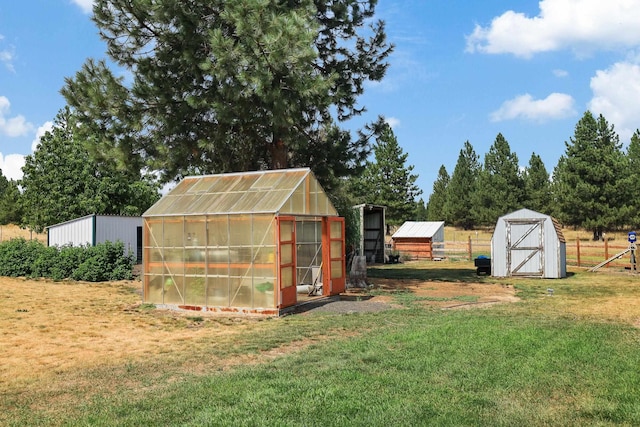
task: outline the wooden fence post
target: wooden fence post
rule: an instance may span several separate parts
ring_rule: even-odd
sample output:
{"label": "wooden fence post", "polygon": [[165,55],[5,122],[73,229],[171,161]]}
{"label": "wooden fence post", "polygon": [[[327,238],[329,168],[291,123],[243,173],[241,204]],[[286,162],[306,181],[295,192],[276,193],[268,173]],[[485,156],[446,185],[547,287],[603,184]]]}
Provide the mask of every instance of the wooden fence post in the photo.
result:
{"label": "wooden fence post", "polygon": [[576,239],[577,257],[577,266],[580,267],[581,265],[580,248],[580,239],[578,238]]}
{"label": "wooden fence post", "polygon": [[608,241],[605,236],[604,244],[605,258],[603,259],[608,260],[609,258]]}
{"label": "wooden fence post", "polygon": [[473,260],[472,259],[472,242],[470,234],[468,237],[468,253],[469,261]]}

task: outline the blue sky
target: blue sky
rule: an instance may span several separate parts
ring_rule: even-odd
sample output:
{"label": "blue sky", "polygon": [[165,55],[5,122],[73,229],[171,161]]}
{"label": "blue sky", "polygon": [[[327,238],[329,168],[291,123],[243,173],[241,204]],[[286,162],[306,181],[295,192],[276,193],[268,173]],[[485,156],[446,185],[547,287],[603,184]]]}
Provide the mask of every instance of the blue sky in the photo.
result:
{"label": "blue sky", "polygon": [[[632,0],[548,0],[539,1],[465,0],[378,0],[377,17],[386,21],[389,40],[396,46],[388,73],[382,82],[370,83],[360,100],[369,110],[352,127],[383,114],[391,124],[402,148],[409,155],[407,163],[413,166],[426,201],[441,164],[451,175],[464,142],[469,141],[483,160],[498,133],[503,134],[518,157],[521,166],[526,166],[533,152],[540,155],[550,174],[565,150],[564,142],[573,136],[575,125],[587,109],[606,117],[626,145],[634,130],[640,127],[640,2]],[[88,57],[105,58],[105,48],[91,19],[91,0],[32,0],[0,2],[0,167],[6,177],[19,179],[25,155],[32,153],[36,142],[66,102],[59,93],[66,77],[72,77]]]}

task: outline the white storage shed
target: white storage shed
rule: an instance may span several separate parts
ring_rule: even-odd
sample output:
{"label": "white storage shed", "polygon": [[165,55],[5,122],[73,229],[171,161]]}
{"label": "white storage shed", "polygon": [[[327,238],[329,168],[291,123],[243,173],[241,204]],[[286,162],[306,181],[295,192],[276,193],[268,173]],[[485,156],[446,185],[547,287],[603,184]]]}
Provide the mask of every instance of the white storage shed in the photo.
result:
{"label": "white storage shed", "polygon": [[566,277],[566,242],[559,223],[550,216],[527,209],[521,209],[503,216],[498,219],[491,241],[491,263],[492,275],[496,277],[524,276],[546,278],[561,278]]}
{"label": "white storage shed", "polygon": [[60,247],[66,245],[76,246],[87,245],[94,246],[99,243],[120,241],[124,244],[125,250],[133,253],[138,263],[142,261],[142,217],[110,215],[100,215],[92,214],[47,227],[47,240],[48,246],[56,246]]}

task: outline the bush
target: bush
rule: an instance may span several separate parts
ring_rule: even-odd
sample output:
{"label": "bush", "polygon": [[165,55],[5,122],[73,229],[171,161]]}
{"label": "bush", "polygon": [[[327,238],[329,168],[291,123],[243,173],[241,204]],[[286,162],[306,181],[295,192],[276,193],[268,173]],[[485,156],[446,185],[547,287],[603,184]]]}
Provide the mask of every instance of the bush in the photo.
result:
{"label": "bush", "polygon": [[133,276],[132,272],[135,260],[132,254],[124,255],[124,244],[120,242],[107,242],[92,246],[77,247],[65,246],[59,248],[46,246],[37,240],[27,241],[23,239],[12,239],[12,240],[0,243],[0,276],[23,277],[42,277],[60,280],[67,278],[94,282],[116,280],[131,279]]}

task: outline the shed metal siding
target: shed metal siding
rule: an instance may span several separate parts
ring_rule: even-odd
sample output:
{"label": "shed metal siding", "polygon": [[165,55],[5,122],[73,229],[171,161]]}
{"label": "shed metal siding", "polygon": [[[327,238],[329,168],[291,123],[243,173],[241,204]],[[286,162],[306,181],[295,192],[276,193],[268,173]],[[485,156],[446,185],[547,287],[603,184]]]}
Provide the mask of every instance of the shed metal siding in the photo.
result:
{"label": "shed metal siding", "polygon": [[93,231],[95,215],[90,215],[48,227],[48,242],[49,246],[56,246],[60,247],[66,245],[78,246],[85,245],[93,245]]}
{"label": "shed metal siding", "polygon": [[121,241],[124,245],[125,251],[130,251],[134,256],[137,252],[137,227],[142,227],[143,222],[141,217],[134,217],[112,216],[102,215],[96,217],[96,231],[95,240],[96,244],[108,241],[112,242]]}
{"label": "shed metal siding", "polygon": [[[522,236],[521,246],[532,247],[542,244],[542,253],[540,257],[535,256],[530,259],[531,264],[527,265],[527,271],[537,271],[541,273],[531,273],[544,278],[559,278],[566,277],[566,246],[564,237],[552,217],[527,209],[522,209],[506,215],[498,219],[491,242],[492,276],[505,277],[512,276],[514,265],[509,263],[509,233],[515,233],[511,238],[511,242]],[[537,230],[524,237],[525,231],[529,230],[525,224],[533,224],[537,222],[541,224],[540,235]]]}

